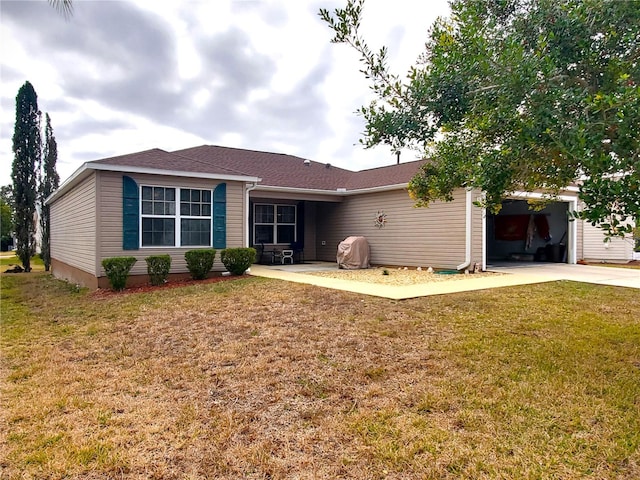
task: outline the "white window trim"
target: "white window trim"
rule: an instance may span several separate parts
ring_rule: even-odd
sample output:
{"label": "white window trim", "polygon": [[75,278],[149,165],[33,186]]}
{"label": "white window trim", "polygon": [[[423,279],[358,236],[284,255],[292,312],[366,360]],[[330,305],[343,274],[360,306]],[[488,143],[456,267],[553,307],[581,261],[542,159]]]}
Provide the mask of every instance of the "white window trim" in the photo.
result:
{"label": "white window trim", "polygon": [[[252,225],[253,232],[252,236],[254,245],[256,244],[256,225],[271,225],[273,228],[273,235],[274,243],[265,243],[265,245],[273,245],[286,244],[281,242],[277,242],[278,239],[277,230],[278,225],[289,225],[294,227],[294,242],[297,242],[297,223],[298,219],[297,210],[297,205],[293,204],[279,203],[281,204],[271,203],[266,203],[263,202],[259,203],[254,203],[253,208],[253,227]],[[273,223],[268,223],[256,222],[256,206],[269,206],[273,208],[274,219]],[[282,206],[294,208],[294,217],[295,221],[292,223],[278,223],[277,214],[277,208]]]}
{"label": "white window trim", "polygon": [[[140,184],[139,189],[139,249],[169,249],[192,248],[211,248],[213,245],[213,189],[201,188],[180,187],[168,185],[160,185]],[[142,214],[142,191],[143,187],[173,189],[175,190],[175,215],[164,215]],[[173,245],[162,246],[148,245],[143,245],[143,218],[174,219],[174,241]],[[211,196],[211,211],[209,216],[190,216],[180,214],[180,200],[181,190],[192,190],[209,191]],[[210,221],[209,237],[209,246],[199,245],[181,245],[181,219],[189,220],[190,219],[202,220],[207,219]]]}

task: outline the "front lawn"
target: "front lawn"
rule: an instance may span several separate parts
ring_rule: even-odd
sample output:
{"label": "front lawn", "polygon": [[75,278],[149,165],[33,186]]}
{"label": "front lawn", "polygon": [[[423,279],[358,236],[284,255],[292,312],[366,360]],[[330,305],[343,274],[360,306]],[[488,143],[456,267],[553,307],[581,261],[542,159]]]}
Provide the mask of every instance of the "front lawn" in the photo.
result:
{"label": "front lawn", "polygon": [[[0,271],[3,272],[9,267],[18,265],[22,267],[22,264],[18,257],[12,252],[3,252],[0,256]],[[42,260],[38,255],[31,258],[31,265],[32,271],[44,271],[44,266]]]}
{"label": "front lawn", "polygon": [[557,478],[640,479],[640,290],[561,282],[396,301],[253,277],[153,292],[100,296],[53,279],[45,273],[2,275],[0,453],[1,478],[68,478],[179,479],[188,478],[253,479]]}

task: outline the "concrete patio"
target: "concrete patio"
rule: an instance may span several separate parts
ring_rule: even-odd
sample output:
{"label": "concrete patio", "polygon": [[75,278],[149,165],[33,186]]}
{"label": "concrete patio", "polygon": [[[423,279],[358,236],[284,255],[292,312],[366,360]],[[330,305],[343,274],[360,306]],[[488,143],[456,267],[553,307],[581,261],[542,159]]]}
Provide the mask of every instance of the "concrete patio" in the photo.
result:
{"label": "concrete patio", "polygon": [[486,270],[504,274],[493,277],[474,277],[470,275],[466,279],[402,286],[376,284],[309,275],[310,272],[337,270],[337,264],[326,262],[310,262],[310,263],[290,265],[253,265],[250,272],[252,275],[300,283],[398,300],[425,296],[547,282],[561,280],[567,280],[625,287],[640,289],[640,270],[619,268],[546,263],[526,264],[522,263],[512,264],[498,264],[491,266]]}

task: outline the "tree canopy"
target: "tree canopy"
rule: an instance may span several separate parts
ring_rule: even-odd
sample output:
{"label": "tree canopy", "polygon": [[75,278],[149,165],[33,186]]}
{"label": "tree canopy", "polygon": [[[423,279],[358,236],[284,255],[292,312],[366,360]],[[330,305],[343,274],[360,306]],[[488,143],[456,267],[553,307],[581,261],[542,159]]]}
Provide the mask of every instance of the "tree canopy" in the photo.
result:
{"label": "tree canopy", "polygon": [[13,211],[14,207],[13,196],[13,189],[12,185],[0,186],[0,236],[1,250],[4,251],[12,244],[13,222]]}
{"label": "tree canopy", "polygon": [[456,187],[479,188],[486,193],[482,205],[497,213],[504,198],[517,191],[544,191],[550,200],[564,188],[575,183],[585,207],[578,215],[595,224],[599,222],[608,235],[623,235],[633,229],[628,219],[640,217],[640,0],[451,0],[451,16],[438,19],[429,29],[425,49],[403,81],[388,69],[386,47],[374,53],[359,32],[365,0],[349,0],[345,8],[333,11],[320,10],[320,15],[334,31],[334,43],[348,43],[361,54],[362,72],[369,78],[376,100],[359,110],[367,122],[362,143],[368,147],[384,143],[395,149],[413,146],[430,160],[409,184],[410,195],[423,207],[435,200],[451,200]]}
{"label": "tree canopy", "polygon": [[2,198],[0,198],[0,241],[2,245],[3,252],[6,248],[4,247],[11,243],[11,234],[13,230],[12,214],[12,210],[10,205]]}

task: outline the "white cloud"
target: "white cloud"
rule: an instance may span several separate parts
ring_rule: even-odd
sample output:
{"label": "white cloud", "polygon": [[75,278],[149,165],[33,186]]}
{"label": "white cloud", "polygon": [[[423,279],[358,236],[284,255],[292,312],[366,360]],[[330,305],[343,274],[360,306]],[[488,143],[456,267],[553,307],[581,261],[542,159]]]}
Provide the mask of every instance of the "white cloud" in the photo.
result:
{"label": "white cloud", "polygon": [[[359,72],[358,55],[345,45],[330,45],[331,32],[316,14],[321,6],[330,10],[345,5],[343,0],[307,2],[295,0],[85,1],[75,0],[74,15],[67,21],[45,2],[0,1],[0,36],[2,67],[0,137],[0,185],[9,183],[13,156],[11,149],[16,93],[26,79],[37,89],[40,110],[49,112],[58,144],[58,171],[63,180],[85,161],[157,147],[172,150],[203,144],[212,144],[293,154],[351,169],[369,168],[396,161],[387,147],[364,150],[358,143],[365,122],[353,112],[371,99],[368,83]],[[422,50],[429,26],[438,15],[447,14],[446,1],[366,0],[363,32],[374,50],[388,44],[392,70],[402,76]],[[413,154],[403,154],[403,160],[413,160]]]}

